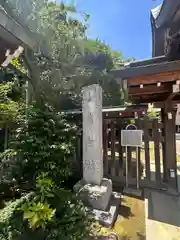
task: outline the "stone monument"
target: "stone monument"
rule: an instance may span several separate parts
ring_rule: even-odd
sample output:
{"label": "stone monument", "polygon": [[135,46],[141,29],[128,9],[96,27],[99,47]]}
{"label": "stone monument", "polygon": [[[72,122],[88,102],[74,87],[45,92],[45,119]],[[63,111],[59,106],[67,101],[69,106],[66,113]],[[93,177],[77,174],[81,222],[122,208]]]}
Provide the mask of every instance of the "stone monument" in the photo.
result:
{"label": "stone monument", "polygon": [[85,182],[100,185],[103,177],[103,160],[102,137],[102,88],[98,85],[92,85],[83,89],[83,101],[82,105],[83,117],[83,178]]}
{"label": "stone monument", "polygon": [[98,215],[98,210],[102,211],[106,211],[108,209],[110,200],[112,196],[112,181],[103,177],[103,155],[102,132],[102,89],[98,84],[94,84],[83,88],[83,100],[82,104],[83,120],[83,179],[74,186],[74,190],[78,193],[81,199],[89,206],[93,208]]}

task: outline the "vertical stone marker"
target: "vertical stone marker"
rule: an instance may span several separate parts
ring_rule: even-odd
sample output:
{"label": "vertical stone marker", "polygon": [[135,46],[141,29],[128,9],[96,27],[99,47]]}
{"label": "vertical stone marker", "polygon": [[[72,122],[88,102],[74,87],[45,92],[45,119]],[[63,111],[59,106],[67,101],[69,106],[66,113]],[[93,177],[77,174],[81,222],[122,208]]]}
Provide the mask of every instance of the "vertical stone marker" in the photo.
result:
{"label": "vertical stone marker", "polygon": [[102,136],[102,89],[99,85],[96,84],[83,88],[83,100],[82,104],[83,118],[83,178],[86,183],[95,184],[100,185],[103,177],[103,159]]}
{"label": "vertical stone marker", "polygon": [[84,202],[84,203],[93,208],[93,215],[95,215],[95,219],[100,222],[104,222],[108,227],[112,224],[117,209],[115,205],[110,206],[109,204],[112,196],[112,181],[109,179],[103,178],[103,150],[102,137],[103,133],[102,128],[102,89],[99,85],[95,84],[90,86],[83,88],[83,99],[82,103],[83,119],[83,179],[78,182],[74,187],[74,191],[79,194],[79,196]]}

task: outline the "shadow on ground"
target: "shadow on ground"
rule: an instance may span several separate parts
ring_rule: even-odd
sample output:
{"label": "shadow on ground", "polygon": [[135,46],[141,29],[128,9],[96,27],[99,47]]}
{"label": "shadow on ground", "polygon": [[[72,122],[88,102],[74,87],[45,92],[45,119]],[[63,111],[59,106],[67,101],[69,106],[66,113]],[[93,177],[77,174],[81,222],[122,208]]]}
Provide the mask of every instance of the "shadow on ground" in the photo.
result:
{"label": "shadow on ground", "polygon": [[133,213],[131,212],[131,208],[127,206],[123,205],[123,201],[122,200],[121,205],[119,208],[118,215],[122,217],[123,218],[127,218],[127,219],[131,217],[133,217]]}

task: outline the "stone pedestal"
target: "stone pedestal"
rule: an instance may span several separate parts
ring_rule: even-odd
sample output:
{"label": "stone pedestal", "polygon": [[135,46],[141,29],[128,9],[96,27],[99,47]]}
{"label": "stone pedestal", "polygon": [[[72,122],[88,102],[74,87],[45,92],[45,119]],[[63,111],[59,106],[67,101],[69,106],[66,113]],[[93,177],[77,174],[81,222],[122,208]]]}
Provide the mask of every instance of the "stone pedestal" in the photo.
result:
{"label": "stone pedestal", "polygon": [[107,209],[112,193],[112,181],[104,178],[105,179],[102,179],[101,185],[89,184],[85,183],[84,180],[79,181],[74,187],[75,192],[78,192],[80,197],[83,201],[87,205],[95,209],[101,210],[105,211]]}

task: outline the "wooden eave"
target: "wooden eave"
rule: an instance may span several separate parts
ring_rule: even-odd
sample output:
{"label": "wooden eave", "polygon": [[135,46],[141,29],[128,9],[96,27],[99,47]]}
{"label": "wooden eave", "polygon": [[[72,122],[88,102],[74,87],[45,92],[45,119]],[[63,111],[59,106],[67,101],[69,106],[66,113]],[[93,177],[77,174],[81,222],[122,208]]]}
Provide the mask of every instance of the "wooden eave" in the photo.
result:
{"label": "wooden eave", "polygon": [[[102,111],[103,116],[105,119],[120,118],[134,118],[135,114],[137,114],[139,118],[140,117],[144,116],[147,112],[148,108],[148,105],[146,104],[138,104],[140,105],[136,105],[122,106],[110,108],[103,108]],[[65,111],[61,113],[61,114],[78,119],[81,119],[82,117],[82,110],[80,109],[77,109],[70,111]]]}
{"label": "wooden eave", "polygon": [[180,61],[167,61],[165,62],[155,63],[147,65],[143,65],[143,62],[140,66],[134,67],[126,67],[122,69],[114,69],[110,71],[117,80],[118,82],[118,79],[126,79],[143,76],[147,76],[156,75],[156,74],[172,72],[180,70]]}
{"label": "wooden eave", "polygon": [[130,100],[134,103],[148,103],[162,101],[169,99],[176,101],[180,99],[180,93],[173,93],[173,85],[180,84],[180,61],[173,61],[171,62],[166,62],[155,64],[136,66],[138,67],[131,67],[118,70],[113,70],[112,72],[117,79],[117,82],[121,83],[123,81],[127,82],[128,93]]}

